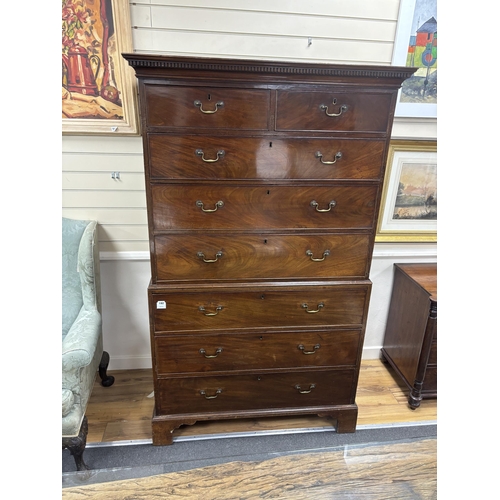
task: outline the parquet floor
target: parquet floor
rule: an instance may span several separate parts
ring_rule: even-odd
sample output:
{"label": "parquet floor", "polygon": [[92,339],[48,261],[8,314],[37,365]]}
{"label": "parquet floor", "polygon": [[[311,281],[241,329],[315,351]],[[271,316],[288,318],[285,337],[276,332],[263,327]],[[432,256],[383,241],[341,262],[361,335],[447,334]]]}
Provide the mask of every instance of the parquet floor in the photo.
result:
{"label": "parquet floor", "polygon": [[[151,419],[154,402],[152,396],[153,386],[151,369],[109,372],[115,376],[115,384],[109,388],[103,388],[97,379],[88,406],[86,415],[89,423],[88,443],[130,440],[151,440]],[[391,367],[378,360],[367,360],[362,362],[356,401],[358,405],[358,425],[389,424],[411,422],[437,421],[437,400],[424,400],[418,409],[412,410],[408,407],[407,400],[408,390],[397,377]],[[192,426],[184,426],[174,432],[174,441],[177,436],[270,430],[331,426],[329,419],[314,416],[231,420],[207,422],[199,422]]]}

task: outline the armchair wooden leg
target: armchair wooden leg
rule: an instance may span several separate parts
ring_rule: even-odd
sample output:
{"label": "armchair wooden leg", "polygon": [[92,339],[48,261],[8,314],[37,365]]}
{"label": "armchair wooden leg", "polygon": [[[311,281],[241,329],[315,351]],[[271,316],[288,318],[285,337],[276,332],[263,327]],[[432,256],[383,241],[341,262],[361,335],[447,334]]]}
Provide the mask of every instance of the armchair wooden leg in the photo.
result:
{"label": "armchair wooden leg", "polygon": [[75,437],[67,438],[62,438],[62,449],[68,448],[70,452],[74,458],[76,466],[78,471],[88,470],[89,468],[85,463],[83,457],[83,453],[85,449],[86,445],[86,441],[88,432],[88,422],[86,416],[84,416],[80,430],[79,435]]}
{"label": "armchair wooden leg", "polygon": [[99,375],[101,379],[101,385],[105,387],[110,387],[114,382],[114,377],[106,374],[109,363],[110,357],[108,352],[104,351],[99,365]]}

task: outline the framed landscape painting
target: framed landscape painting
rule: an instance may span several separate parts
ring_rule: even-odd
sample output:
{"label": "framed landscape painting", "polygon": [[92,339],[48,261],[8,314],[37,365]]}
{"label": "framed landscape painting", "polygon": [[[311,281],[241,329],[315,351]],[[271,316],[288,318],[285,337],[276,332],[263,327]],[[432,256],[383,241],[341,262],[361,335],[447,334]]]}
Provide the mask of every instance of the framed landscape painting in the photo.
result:
{"label": "framed landscape painting", "polygon": [[115,135],[138,134],[136,78],[133,70],[122,57],[122,53],[132,51],[131,27],[129,2],[125,0],[62,0],[62,132],[68,134],[104,134]]}
{"label": "framed landscape painting", "polygon": [[390,144],[379,219],[375,242],[432,242],[437,240],[437,141],[392,141]]}
{"label": "framed landscape painting", "polygon": [[415,67],[417,72],[404,82],[398,96],[395,116],[437,118],[437,82],[438,52],[437,19],[437,0],[401,0],[392,64],[399,66]]}

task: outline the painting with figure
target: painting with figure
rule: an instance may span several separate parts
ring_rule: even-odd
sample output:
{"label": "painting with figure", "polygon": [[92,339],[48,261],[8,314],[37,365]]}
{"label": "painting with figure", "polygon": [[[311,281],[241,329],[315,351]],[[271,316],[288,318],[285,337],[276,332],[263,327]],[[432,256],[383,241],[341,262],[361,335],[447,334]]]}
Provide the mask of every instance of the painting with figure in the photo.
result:
{"label": "painting with figure", "polygon": [[123,120],[124,116],[122,97],[122,84],[119,71],[115,68],[117,59],[120,55],[117,50],[115,24],[114,26],[112,0],[62,0],[62,119],[78,119]]}
{"label": "painting with figure", "polygon": [[410,103],[433,104],[437,103],[437,0],[416,0],[415,7],[408,44],[406,59],[406,66],[418,68],[414,75],[403,83],[400,99],[402,103]]}

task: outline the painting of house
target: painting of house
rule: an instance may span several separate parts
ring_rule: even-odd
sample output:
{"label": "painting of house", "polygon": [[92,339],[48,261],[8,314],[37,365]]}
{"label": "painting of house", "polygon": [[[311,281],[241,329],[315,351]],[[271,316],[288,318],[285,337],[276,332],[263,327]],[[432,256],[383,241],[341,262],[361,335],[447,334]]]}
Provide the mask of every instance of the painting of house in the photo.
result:
{"label": "painting of house", "polygon": [[415,6],[415,10],[412,29],[408,42],[406,65],[418,68],[414,75],[403,84],[401,96],[401,102],[406,103],[437,103],[437,97],[437,2],[434,0],[429,1],[421,0],[417,0]]}

